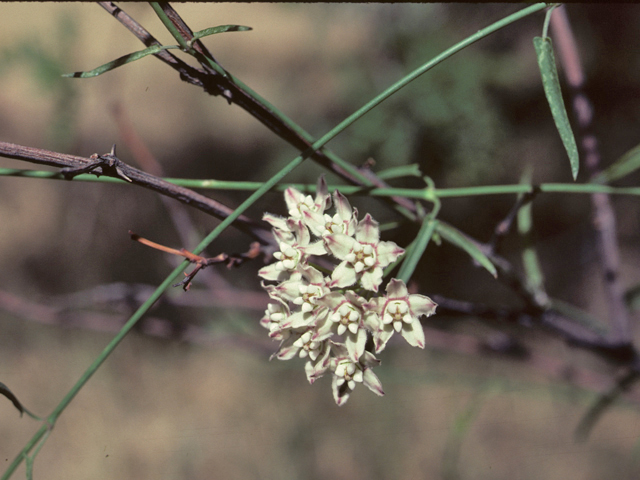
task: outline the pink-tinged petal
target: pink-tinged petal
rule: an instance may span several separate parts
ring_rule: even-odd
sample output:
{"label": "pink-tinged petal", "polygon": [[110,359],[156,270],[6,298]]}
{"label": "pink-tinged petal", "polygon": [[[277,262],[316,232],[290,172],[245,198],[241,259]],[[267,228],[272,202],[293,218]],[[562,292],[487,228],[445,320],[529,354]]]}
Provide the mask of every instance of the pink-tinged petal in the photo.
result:
{"label": "pink-tinged petal", "polygon": [[400,333],[410,345],[415,347],[424,348],[425,344],[425,340],[424,333],[422,326],[418,320],[414,320],[411,324],[404,324]]}
{"label": "pink-tinged petal", "polygon": [[370,214],[366,214],[363,220],[361,220],[356,229],[355,237],[357,241],[362,243],[377,244],[379,241],[379,226],[378,222],[373,219]]}
{"label": "pink-tinged petal", "polygon": [[325,175],[323,173],[318,179],[316,187],[316,196],[315,205],[319,208],[319,212],[321,213],[331,206],[331,197],[328,192],[328,187],[325,179]]}
{"label": "pink-tinged petal", "polygon": [[360,363],[366,367],[370,367],[370,368],[379,366],[382,362],[374,356],[371,352],[365,352],[360,360]]}
{"label": "pink-tinged petal", "polygon": [[287,205],[288,210],[297,209],[299,202],[303,200],[305,196],[303,194],[293,187],[290,187],[285,190],[284,195],[285,201]]}
{"label": "pink-tinged petal", "polygon": [[330,359],[329,355],[330,349],[327,343],[322,353],[315,362],[307,362],[305,365],[305,371],[308,380],[310,384],[313,384],[316,380],[324,375],[328,369],[330,365]]}
{"label": "pink-tinged petal", "polygon": [[278,269],[276,267],[278,263],[274,263],[266,266],[259,270],[258,275],[265,280],[282,282],[287,280],[290,276],[291,272]]}
{"label": "pink-tinged petal", "polygon": [[288,231],[289,229],[286,218],[268,213],[265,213],[262,218],[263,220],[267,222],[273,227],[282,230]]}
{"label": "pink-tinged petal", "polygon": [[282,344],[278,351],[276,352],[275,357],[280,360],[289,360],[297,356],[299,351],[299,347],[292,345],[299,337],[298,335],[293,335],[285,340]]}
{"label": "pink-tinged petal", "polygon": [[382,282],[383,270],[382,268],[373,268],[375,269],[366,270],[363,274],[360,280],[360,283],[363,288],[370,291],[377,292],[380,284]]}
{"label": "pink-tinged petal", "polygon": [[348,401],[351,391],[348,387],[347,382],[345,382],[339,385],[338,382],[340,378],[334,375],[332,381],[332,391],[334,400],[338,406],[342,406]]}
{"label": "pink-tinged petal", "polygon": [[379,330],[375,336],[375,352],[379,353],[384,350],[388,342],[395,332],[392,325],[385,325]]}
{"label": "pink-tinged petal", "polygon": [[367,338],[367,333],[365,329],[360,328],[356,335],[348,335],[347,341],[345,342],[349,355],[350,359],[354,362],[358,362],[358,361],[365,351],[365,346]]}
{"label": "pink-tinged petal", "polygon": [[321,305],[325,306],[333,310],[346,300],[345,295],[339,292],[331,292],[319,299],[317,303]]}
{"label": "pink-tinged petal", "polygon": [[380,318],[377,312],[373,311],[365,311],[363,318],[363,322],[366,328],[372,332],[376,332],[380,328],[381,322]]}
{"label": "pink-tinged petal", "polygon": [[387,296],[390,298],[400,298],[408,296],[408,291],[404,282],[404,281],[398,279],[392,278],[386,288]]}
{"label": "pink-tinged petal", "polygon": [[353,285],[356,281],[356,273],[353,266],[344,261],[339,264],[334,270],[331,281],[330,286],[332,288],[338,287],[339,288],[344,288]]}
{"label": "pink-tinged petal", "polygon": [[381,315],[386,304],[387,299],[383,297],[374,297],[363,305],[365,312],[372,312],[378,315]]}
{"label": "pink-tinged petal", "polygon": [[301,312],[296,312],[291,314],[288,318],[288,320],[291,324],[291,328],[297,328],[306,327],[312,325],[316,318],[315,313],[313,312],[305,312],[299,311]]}
{"label": "pink-tinged petal", "polygon": [[314,255],[319,256],[324,255],[328,253],[322,240],[319,241],[304,247],[299,247],[299,249],[303,251],[306,255]]}
{"label": "pink-tinged petal", "polygon": [[376,249],[377,255],[378,265],[384,268],[385,267],[393,262],[403,254],[406,251],[393,242],[389,241],[383,241],[378,244]]}
{"label": "pink-tinged petal", "polygon": [[339,360],[343,359],[348,357],[348,352],[346,348],[343,343],[331,341],[331,350],[333,354],[333,358],[335,365],[333,366],[334,370]]}
{"label": "pink-tinged petal", "polygon": [[306,226],[310,229],[313,234],[319,237],[323,235],[326,232],[324,215],[312,210],[306,209],[302,212],[302,220]]}
{"label": "pink-tinged petal", "polygon": [[322,273],[314,267],[311,266],[301,267],[301,271],[304,277],[308,280],[310,284],[319,285],[324,285],[324,277]]}
{"label": "pink-tinged petal", "polygon": [[286,244],[290,245],[296,242],[296,238],[294,233],[289,230],[282,230],[274,228],[272,232],[279,246]]}
{"label": "pink-tinged petal", "polygon": [[342,220],[346,220],[352,218],[352,209],[350,204],[345,196],[341,194],[337,189],[333,194],[336,211]]}
{"label": "pink-tinged petal", "polygon": [[267,316],[266,316],[260,319],[260,325],[264,328],[268,330],[270,329],[271,319]]}
{"label": "pink-tinged petal", "polygon": [[384,396],[384,392],[380,380],[370,368],[366,368],[364,371],[363,380],[363,384],[370,390],[377,395]]}
{"label": "pink-tinged petal", "polygon": [[428,317],[434,314],[436,310],[437,304],[428,297],[422,295],[414,294],[409,296],[409,302],[412,313],[415,317],[420,317],[418,316],[424,315]]}
{"label": "pink-tinged petal", "polygon": [[294,230],[297,235],[298,241],[299,246],[307,246],[311,239],[308,229],[301,221],[297,221],[295,226],[295,230]]}
{"label": "pink-tinged petal", "polygon": [[319,338],[323,340],[328,338],[333,335],[332,328],[333,322],[329,320],[330,310],[321,306],[316,310],[316,314],[315,325],[316,332],[313,338],[315,340]]}
{"label": "pink-tinged petal", "polygon": [[353,238],[343,234],[332,234],[324,237],[325,244],[330,253],[339,259],[344,260],[347,255],[352,251],[354,246],[356,242]]}

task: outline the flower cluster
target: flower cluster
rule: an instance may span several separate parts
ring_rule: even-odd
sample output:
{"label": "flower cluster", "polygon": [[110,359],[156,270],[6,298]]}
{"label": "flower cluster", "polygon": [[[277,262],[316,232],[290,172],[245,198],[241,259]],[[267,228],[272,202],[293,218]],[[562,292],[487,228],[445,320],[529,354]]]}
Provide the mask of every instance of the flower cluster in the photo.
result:
{"label": "flower cluster", "polygon": [[[398,259],[405,251],[393,242],[379,240],[379,224],[368,214],[359,221],[357,211],[339,191],[335,191],[332,200],[323,177],[318,180],[316,197],[306,196],[291,186],[284,192],[289,216],[285,218],[267,214],[262,218],[270,224],[279,248],[273,255],[277,261],[259,270],[259,276],[273,284],[261,283],[271,299],[261,323],[269,332],[270,337],[281,343],[273,357],[283,360],[299,357],[307,359],[305,370],[308,381],[312,383],[329,371],[333,375],[332,386],[334,400],[339,406],[345,403],[358,383],[362,383],[378,395],[384,395],[381,382],[371,369],[381,362],[373,355],[382,351],[394,333],[400,333],[410,345],[424,348],[424,333],[418,317],[432,315],[437,305],[426,296],[409,294],[403,280],[391,279],[383,296],[376,296],[383,277],[383,269]],[[312,264],[313,259],[330,254],[340,262],[331,271]],[[336,208],[333,217],[326,212],[333,204]]]}

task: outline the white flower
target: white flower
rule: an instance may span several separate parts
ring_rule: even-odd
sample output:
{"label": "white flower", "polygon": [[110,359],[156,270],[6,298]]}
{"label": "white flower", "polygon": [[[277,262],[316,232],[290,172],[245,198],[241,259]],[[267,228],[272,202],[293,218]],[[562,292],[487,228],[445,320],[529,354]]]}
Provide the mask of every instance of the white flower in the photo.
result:
{"label": "white flower", "polygon": [[312,233],[319,237],[337,233],[352,236],[357,225],[357,209],[352,209],[348,201],[340,192],[336,190],[333,195],[336,212],[333,216],[325,213],[323,214],[306,208],[302,213],[302,220],[308,226]]}
{"label": "white flower", "polygon": [[294,328],[313,325],[326,316],[328,309],[317,302],[330,291],[327,285],[327,281],[317,269],[303,266],[291,279],[269,289],[278,297],[290,302],[295,306],[299,307],[300,309],[292,313],[288,320]]}
{"label": "white flower", "polygon": [[317,212],[321,214],[331,205],[331,198],[329,194],[324,176],[321,176],[318,180],[316,191],[316,196],[315,200],[309,195],[305,195],[293,187],[286,188],[284,195],[290,217],[297,220],[302,218],[303,212],[308,211]]}
{"label": "white flower", "polygon": [[332,381],[332,388],[334,400],[338,406],[343,406],[358,383],[362,383],[374,393],[380,396],[384,395],[381,382],[373,372],[371,368],[380,364],[380,362],[373,354],[365,351],[359,361],[353,362],[349,357],[345,347],[341,344],[333,343],[331,348],[334,352],[334,357],[331,361],[331,368],[334,374]]}
{"label": "white flower", "polygon": [[[436,303],[423,295],[410,295],[403,281],[392,279],[386,289],[386,295],[368,300],[356,293],[365,290],[376,293],[382,281],[383,269],[398,259],[405,251],[393,242],[380,241],[379,224],[368,214],[358,223],[358,213],[337,189],[332,196],[337,211],[332,216],[324,212],[332,203],[323,176],[318,181],[315,199],[291,187],[284,192],[289,215],[288,219],[265,213],[263,219],[270,224],[280,250],[272,254],[276,261],[260,270],[258,275],[276,285],[261,283],[271,299],[260,323],[280,345],[271,358],[287,360],[297,357],[306,359],[304,368],[308,381],[312,384],[328,371],[332,371],[332,389],[335,402],[343,406],[359,382],[378,395],[384,395],[381,382],[371,369],[381,363],[367,348],[367,341],[372,337],[376,353],[382,351],[393,334],[400,333],[410,345],[424,348],[424,333],[418,317],[435,313]],[[320,264],[317,269],[309,264],[310,258],[330,253],[340,261],[328,278],[319,269],[330,269],[331,265]],[[342,338],[340,343],[331,339],[336,335]],[[313,234],[317,241],[311,242]]]}
{"label": "white flower", "polygon": [[364,352],[367,338],[367,326],[365,320],[365,313],[362,306],[366,303],[365,299],[351,291],[347,291],[343,294],[339,292],[332,292],[320,299],[318,303],[331,309],[327,320],[331,322],[338,335],[346,335],[345,343],[349,356],[352,361],[357,362]]}
{"label": "white flower", "polygon": [[364,289],[376,292],[382,280],[383,268],[391,264],[405,251],[393,242],[380,241],[378,223],[368,213],[356,228],[355,239],[344,234],[333,234],[325,236],[325,241],[328,251],[342,261],[334,270],[330,286],[342,288],[351,286],[359,280],[361,285]]}
{"label": "white flower", "polygon": [[289,278],[291,274],[297,269],[300,264],[304,264],[309,255],[323,255],[327,253],[322,241],[318,241],[314,243],[310,243],[311,239],[308,229],[300,220],[296,221],[288,220],[289,231],[281,234],[281,230],[273,229],[273,232],[279,245],[280,251],[274,253],[273,256],[278,261],[263,268],[259,271],[259,275],[266,280],[283,281]]}
{"label": "white flower", "polygon": [[375,335],[376,353],[382,351],[394,332],[400,333],[410,345],[424,348],[425,336],[419,317],[423,315],[430,316],[434,314],[437,306],[429,297],[415,294],[409,295],[408,291],[404,282],[397,279],[392,279],[387,286],[385,296],[373,298],[368,306],[379,314],[380,322],[379,328]]}
{"label": "white flower", "polygon": [[283,301],[278,301],[273,303],[269,303],[265,312],[265,316],[261,319],[260,324],[265,328],[269,330],[269,336],[276,340],[283,340],[285,336],[289,336],[286,330],[291,327],[290,314],[288,306]]}

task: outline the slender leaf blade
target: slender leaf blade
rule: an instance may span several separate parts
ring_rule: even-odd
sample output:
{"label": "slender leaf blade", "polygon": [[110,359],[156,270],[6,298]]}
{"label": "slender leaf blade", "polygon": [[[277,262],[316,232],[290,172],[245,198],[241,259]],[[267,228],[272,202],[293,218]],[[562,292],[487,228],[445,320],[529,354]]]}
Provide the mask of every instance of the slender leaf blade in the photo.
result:
{"label": "slender leaf blade", "polygon": [[112,61],[102,65],[90,71],[76,72],[62,75],[63,77],[78,78],[88,78],[95,77],[119,67],[150,55],[156,54],[164,50],[180,48],[176,45],[165,46],[157,45],[153,45],[142,50],[122,56]]}
{"label": "slender leaf blade", "polygon": [[443,239],[465,251],[468,254],[482,266],[495,278],[497,278],[497,272],[496,268],[485,254],[480,249],[477,245],[462,232],[456,228],[444,222],[440,221],[436,227],[437,231]]}
{"label": "slender leaf blade", "polygon": [[252,30],[252,27],[245,26],[239,25],[223,25],[221,26],[211,27],[198,31],[193,34],[193,38],[191,42],[192,44],[195,40],[211,35],[232,31],[248,31]]}
{"label": "slender leaf blade", "polygon": [[13,404],[20,412],[21,416],[25,413],[34,419],[41,420],[41,419],[27,410],[5,384],[0,383],[0,395],[2,395],[9,399]]}
{"label": "slender leaf blade", "polygon": [[603,171],[594,179],[594,182],[601,183],[609,183],[628,175],[640,168],[640,145],[638,145],[624,154],[624,155]]}
{"label": "slender leaf blade", "polygon": [[0,394],[4,396],[10,400],[12,402],[16,409],[20,411],[21,415],[25,412],[23,407],[17,398],[4,383],[0,383]]}
{"label": "slender leaf blade", "polygon": [[567,113],[562,96],[558,74],[551,41],[550,37],[535,37],[533,41],[537,55],[537,59],[542,79],[544,91],[552,113],[556,127],[569,157],[573,179],[576,180],[579,169],[579,158],[577,146],[569,121]]}

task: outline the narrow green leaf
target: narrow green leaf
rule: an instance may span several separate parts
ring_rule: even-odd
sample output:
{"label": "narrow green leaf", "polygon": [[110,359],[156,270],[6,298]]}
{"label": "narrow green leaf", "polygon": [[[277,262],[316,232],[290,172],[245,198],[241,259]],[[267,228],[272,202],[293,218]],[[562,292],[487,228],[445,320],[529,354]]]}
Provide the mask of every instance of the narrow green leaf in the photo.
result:
{"label": "narrow green leaf", "polygon": [[188,43],[190,46],[195,41],[206,36],[231,31],[248,31],[252,30],[252,27],[237,25],[223,25],[221,26],[211,27],[198,31],[193,34],[193,38]]}
{"label": "narrow green leaf", "polygon": [[437,225],[436,229],[443,239],[462,249],[481,265],[490,272],[492,276],[497,277],[497,271],[495,267],[485,254],[480,249],[477,245],[462,232],[454,227],[441,221]]}
{"label": "narrow green leaf", "polygon": [[549,37],[535,37],[533,41],[541,74],[544,90],[557,128],[570,160],[572,174],[574,181],[577,177],[579,166],[579,157],[576,142],[571,127],[563,100],[551,40]]}
{"label": "narrow green leaf", "polygon": [[21,404],[18,400],[16,396],[11,392],[7,386],[2,383],[0,383],[0,394],[3,395],[8,398],[19,411],[20,411],[21,415],[24,413],[24,409]]}
{"label": "narrow green leaf", "polygon": [[631,173],[640,168],[640,144],[627,152],[615,162],[597,176],[593,181],[597,183],[608,183],[621,178]]}
{"label": "narrow green leaf", "polygon": [[125,55],[98,67],[90,71],[76,72],[62,75],[63,77],[80,78],[88,78],[95,77],[126,64],[133,62],[149,55],[153,55],[168,49],[177,49],[181,47],[175,45],[165,46],[157,45],[153,45],[142,50]]}
{"label": "narrow green leaf", "polygon": [[4,383],[0,383],[0,394],[8,398],[12,402],[16,409],[20,410],[21,416],[25,413],[33,418],[40,420],[41,419],[30,412],[25,408],[23,406],[16,397]]}

